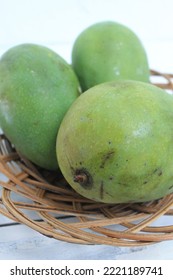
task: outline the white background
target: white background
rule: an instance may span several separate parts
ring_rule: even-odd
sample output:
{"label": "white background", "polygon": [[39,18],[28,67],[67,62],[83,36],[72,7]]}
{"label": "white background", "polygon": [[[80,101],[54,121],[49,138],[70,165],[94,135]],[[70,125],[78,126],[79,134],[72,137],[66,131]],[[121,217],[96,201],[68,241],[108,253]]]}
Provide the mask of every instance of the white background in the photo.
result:
{"label": "white background", "polygon": [[[147,0],[143,1],[137,0],[13,0],[0,0],[0,55],[13,46],[22,43],[34,43],[47,46],[55,50],[69,62],[71,61],[71,51],[74,40],[83,29],[96,22],[106,20],[114,20],[127,26],[133,30],[139,37],[142,41],[148,55],[150,68],[160,71],[173,73],[173,0]],[[45,237],[23,225],[17,225],[9,228],[7,227],[0,228],[0,259],[105,259],[173,259],[173,241],[165,242],[142,248],[126,248],[97,245],[98,246],[86,246],[73,244],[69,244]],[[0,216],[0,223],[4,223],[9,222],[7,218]]]}
{"label": "white background", "polygon": [[[137,0],[43,0],[0,0],[0,55],[14,45],[27,42],[41,44],[50,47],[55,50],[69,62],[71,59],[71,50],[74,40],[83,29],[96,22],[106,20],[111,20],[116,21],[125,25],[132,29],[139,37],[143,43],[148,55],[150,67],[162,71],[171,71],[173,63],[172,51],[173,47],[173,0],[147,0],[143,1]],[[172,49],[169,49],[171,44]]]}

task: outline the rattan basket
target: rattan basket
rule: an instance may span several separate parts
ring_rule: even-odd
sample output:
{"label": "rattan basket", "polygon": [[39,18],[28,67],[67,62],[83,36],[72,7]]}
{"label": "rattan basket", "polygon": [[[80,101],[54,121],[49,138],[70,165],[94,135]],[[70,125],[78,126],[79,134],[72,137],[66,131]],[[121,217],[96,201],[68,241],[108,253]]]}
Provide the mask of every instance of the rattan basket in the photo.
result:
{"label": "rattan basket", "polygon": [[[24,224],[37,231],[49,237],[68,242],[84,244],[103,244],[117,246],[141,246],[163,241],[173,239],[173,211],[173,194],[167,196],[159,200],[146,203],[120,204],[111,204],[97,203],[82,197],[73,190],[69,186],[61,174],[57,172],[50,172],[36,167],[32,163],[20,156],[5,136],[6,135],[0,134],[0,171],[4,176],[4,180],[0,180],[0,185],[2,189],[0,193],[0,213],[17,222]],[[151,82],[162,88],[173,91],[172,74],[162,74],[155,71],[151,71]],[[165,225],[165,219],[170,221]]]}

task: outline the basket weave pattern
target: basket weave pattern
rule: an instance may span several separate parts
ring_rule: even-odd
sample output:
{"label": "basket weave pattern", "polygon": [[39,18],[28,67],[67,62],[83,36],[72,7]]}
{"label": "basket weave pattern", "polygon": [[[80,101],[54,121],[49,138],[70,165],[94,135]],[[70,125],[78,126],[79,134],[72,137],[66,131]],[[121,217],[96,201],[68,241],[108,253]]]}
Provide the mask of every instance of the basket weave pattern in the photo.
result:
{"label": "basket weave pattern", "polygon": [[[160,222],[167,216],[173,216],[173,193],[159,200],[146,203],[120,204],[110,204],[98,203],[82,197],[69,187],[62,175],[57,172],[50,172],[38,168],[19,154],[3,134],[0,134],[0,171],[4,176],[5,179],[0,181],[0,185],[2,188],[0,195],[0,213],[17,222],[24,224],[37,231],[47,236],[63,241],[84,244],[103,244],[117,246],[142,246],[166,240],[173,240],[173,225],[164,225]],[[155,71],[151,71],[151,79],[159,77],[162,81],[154,84],[164,89],[173,90],[173,75],[169,74],[161,74]]]}

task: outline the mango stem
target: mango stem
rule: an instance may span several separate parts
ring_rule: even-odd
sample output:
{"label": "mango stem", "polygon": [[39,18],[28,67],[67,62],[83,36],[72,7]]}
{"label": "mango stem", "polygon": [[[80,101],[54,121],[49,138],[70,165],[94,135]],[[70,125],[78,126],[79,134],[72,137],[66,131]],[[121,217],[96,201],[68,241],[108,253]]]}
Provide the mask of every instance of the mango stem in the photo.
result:
{"label": "mango stem", "polygon": [[75,175],[74,178],[74,182],[80,183],[83,184],[87,183],[88,179],[86,174],[82,173],[82,174]]}

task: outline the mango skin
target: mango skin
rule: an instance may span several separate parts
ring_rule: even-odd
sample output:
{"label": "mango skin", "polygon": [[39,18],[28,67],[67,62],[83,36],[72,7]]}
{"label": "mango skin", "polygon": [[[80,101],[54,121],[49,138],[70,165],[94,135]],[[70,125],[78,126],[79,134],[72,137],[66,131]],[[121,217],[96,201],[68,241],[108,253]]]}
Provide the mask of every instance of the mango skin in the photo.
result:
{"label": "mango skin", "polygon": [[90,199],[107,203],[124,203],[143,202],[158,199],[172,192],[173,190],[173,97],[165,91],[154,86],[146,83],[135,81],[121,81],[119,82],[110,82],[98,85],[83,93],[72,105],[65,116],[62,122],[58,133],[57,142],[57,156],[61,171],[68,182],[79,194]]}
{"label": "mango skin", "polygon": [[11,48],[1,57],[0,64],[0,125],[5,134],[14,145],[17,150],[24,156],[39,166],[48,169],[57,169],[58,165],[56,155],[56,138],[59,127],[64,115],[69,107],[79,95],[80,93],[78,80],[73,70],[63,58],[48,48],[43,46],[32,44],[22,44]]}
{"label": "mango skin", "polygon": [[90,26],[82,32],[79,35],[74,42],[72,52],[72,66],[78,77],[83,91],[84,91],[98,84],[113,80],[117,81],[122,79],[137,80],[145,82],[149,82],[149,66],[146,52],[141,42],[134,32],[127,27],[118,23],[110,21],[106,21],[104,22],[100,22]]}

